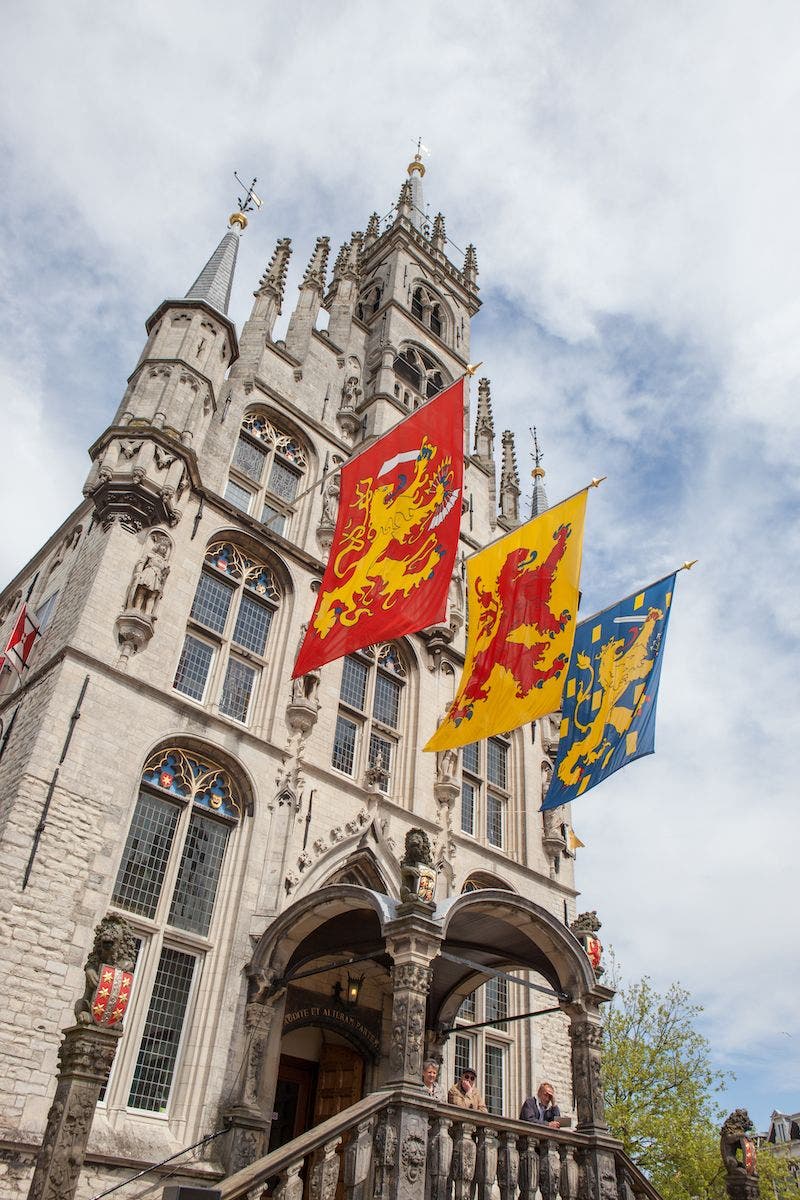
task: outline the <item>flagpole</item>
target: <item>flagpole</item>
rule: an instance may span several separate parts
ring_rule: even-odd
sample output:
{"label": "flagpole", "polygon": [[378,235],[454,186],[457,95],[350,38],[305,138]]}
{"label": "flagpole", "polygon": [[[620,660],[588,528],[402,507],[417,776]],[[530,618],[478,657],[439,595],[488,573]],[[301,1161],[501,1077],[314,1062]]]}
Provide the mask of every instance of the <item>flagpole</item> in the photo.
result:
{"label": "flagpole", "polygon": [[685,561],[681,566],[644,586],[635,589],[630,593],[606,607],[581,620],[582,624],[595,619],[610,609],[622,604],[636,596],[641,592],[646,591],[657,586],[673,576],[684,570],[690,570],[699,560],[695,559],[690,561]]}
{"label": "flagpole", "polygon": [[[411,417],[416,415],[446,391],[467,377],[471,378],[482,364],[482,361],[475,364],[468,364],[464,372],[445,387],[441,388],[411,413],[402,418],[380,436],[385,436]],[[328,479],[341,472],[344,467],[351,464],[362,454],[371,448],[372,443],[349,458],[343,463],[322,474],[316,481],[293,499],[294,504],[301,500],[314,491]],[[267,521],[261,523],[268,527],[276,518],[283,514],[277,513]]]}
{"label": "flagpole", "polygon": [[466,557],[465,562],[501,541],[512,534],[524,528],[527,524],[531,524],[568,502],[585,491],[597,487],[609,477],[603,476],[593,478],[589,483],[550,507],[543,512],[514,528],[506,531],[482,547]]}

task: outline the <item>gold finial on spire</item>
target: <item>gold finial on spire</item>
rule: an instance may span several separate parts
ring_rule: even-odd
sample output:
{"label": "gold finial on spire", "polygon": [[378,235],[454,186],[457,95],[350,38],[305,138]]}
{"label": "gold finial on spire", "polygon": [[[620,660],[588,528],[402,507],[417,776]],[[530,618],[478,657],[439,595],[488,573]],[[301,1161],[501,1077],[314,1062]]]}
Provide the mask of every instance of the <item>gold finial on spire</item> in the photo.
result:
{"label": "gold finial on spire", "polygon": [[534,460],[534,467],[531,472],[532,478],[545,478],[545,471],[541,464],[543,453],[539,446],[536,426],[529,429],[533,441],[534,449],[532,456]]}
{"label": "gold finial on spire", "polygon": [[425,171],[425,167],[422,158],[422,154],[429,155],[431,151],[422,144],[421,138],[417,139],[417,151],[413,161],[407,166],[407,172],[410,178],[416,172],[420,174],[420,178],[424,177]]}

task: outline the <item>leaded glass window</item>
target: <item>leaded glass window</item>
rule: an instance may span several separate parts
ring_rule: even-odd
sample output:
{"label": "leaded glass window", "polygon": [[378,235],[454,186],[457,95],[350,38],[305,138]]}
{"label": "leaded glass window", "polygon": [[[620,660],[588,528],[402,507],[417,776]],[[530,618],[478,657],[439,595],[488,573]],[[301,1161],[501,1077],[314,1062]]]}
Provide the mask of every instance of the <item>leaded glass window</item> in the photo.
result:
{"label": "leaded glass window", "polygon": [[387,644],[362,651],[343,660],[340,690],[340,712],[338,716],[331,763],[337,768],[387,793],[391,791],[398,753],[403,693],[406,673],[403,660],[395,645]]}
{"label": "leaded glass window", "polygon": [[476,787],[472,782],[464,779],[462,785],[461,826],[462,831],[474,836],[475,826]]}
{"label": "leaded glass window", "polygon": [[285,536],[291,518],[293,503],[300,492],[309,464],[306,449],[296,437],[279,428],[265,409],[255,408],[245,415],[231,462],[231,472],[225,492],[226,499],[244,511],[260,513],[265,530]]}
{"label": "leaded glass window", "polygon": [[487,1108],[490,1114],[497,1115],[503,1115],[504,1100],[505,1060],[506,1051],[504,1047],[489,1042],[485,1043],[484,1062],[485,1087],[484,1096]]}
{"label": "leaded glass window", "polygon": [[246,663],[230,653],[230,646],[240,647],[261,659],[265,659],[273,616],[281,595],[274,573],[267,564],[251,558],[233,542],[218,541],[209,545],[190,611],[190,626],[197,626],[197,632],[190,628],[186,635],[174,682],[175,689],[200,702],[217,701],[221,713],[243,723],[249,721],[263,665]]}
{"label": "leaded glass window", "polygon": [[191,1023],[193,998],[205,958],[213,952],[214,913],[229,848],[244,806],[229,771],[203,754],[175,745],[154,753],[145,765],[112,896],[112,904],[126,914],[137,939],[136,980],[131,1007],[126,1017],[126,1038],[129,1054],[120,1056],[104,1096],[104,1102],[153,1113],[168,1112],[181,1056],[183,1032]]}
{"label": "leaded glass window", "polygon": [[484,839],[486,844],[497,849],[508,849],[508,831],[506,827],[509,775],[509,744],[505,737],[495,737],[483,742],[473,743],[463,747],[461,758],[462,772],[462,811],[461,832]]}
{"label": "leaded glass window", "polygon": [[507,1029],[506,1019],[509,1013],[508,1002],[508,979],[493,977],[484,985],[485,1005],[485,1019],[497,1022],[495,1028]]}

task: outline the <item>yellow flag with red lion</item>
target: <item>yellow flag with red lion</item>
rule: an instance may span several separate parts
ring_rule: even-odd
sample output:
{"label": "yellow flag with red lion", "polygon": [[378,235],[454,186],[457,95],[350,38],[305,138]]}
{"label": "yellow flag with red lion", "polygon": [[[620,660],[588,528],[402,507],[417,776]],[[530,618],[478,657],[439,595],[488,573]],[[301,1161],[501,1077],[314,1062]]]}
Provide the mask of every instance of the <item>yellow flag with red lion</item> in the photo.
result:
{"label": "yellow flag with red lion", "polygon": [[463,378],[440,394],[342,467],[339,508],[334,538],[315,608],[293,670],[293,678],[360,648],[420,630],[443,620],[459,537],[463,483],[464,382]]}
{"label": "yellow flag with red lion", "polygon": [[559,709],[575,631],[586,498],[586,488],[468,559],[468,622],[466,660],[456,696],[444,720],[424,749],[434,751],[459,747],[513,729]]}

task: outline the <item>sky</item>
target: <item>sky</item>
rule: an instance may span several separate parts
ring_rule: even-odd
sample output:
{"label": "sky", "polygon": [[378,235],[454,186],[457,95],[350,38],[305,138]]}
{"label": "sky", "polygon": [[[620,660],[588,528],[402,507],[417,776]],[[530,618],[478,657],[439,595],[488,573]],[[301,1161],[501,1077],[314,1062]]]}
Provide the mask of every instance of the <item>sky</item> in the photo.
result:
{"label": "sky", "polygon": [[222,234],[238,191],[232,172],[257,179],[264,206],[243,237],[230,313],[240,328],[277,237],[291,235],[296,250],[286,292],[291,297],[318,235],[329,234],[333,247],[394,204],[419,135],[429,149],[424,195],[457,247],[476,244],[483,309],[473,323],[472,356],[491,380],[496,429],[514,430],[524,495],[529,495],[529,426],[537,426],[551,503],[605,474],[609,480],[590,494],[582,579],[584,616],[696,557],[697,566],[679,575],[662,678],[656,751],[573,805],[573,825],[587,847],[578,856],[579,907],[597,909],[626,981],[649,974],[661,989],[678,980],[704,1008],[701,1024],[719,1069],[736,1072],[722,1103],[746,1108],[762,1130],[772,1110],[800,1108],[800,956],[797,952],[797,783],[790,756],[798,741],[798,377],[800,373],[800,155],[800,9],[790,0],[571,4],[566,0],[378,4],[254,1],[52,5],[40,2],[6,7],[0,61],[0,172],[5,183],[0,235],[0,433],[2,437],[0,581],[9,580],[80,499],[90,445],[110,420],[144,343],[144,321],[164,297],[183,295]]}

